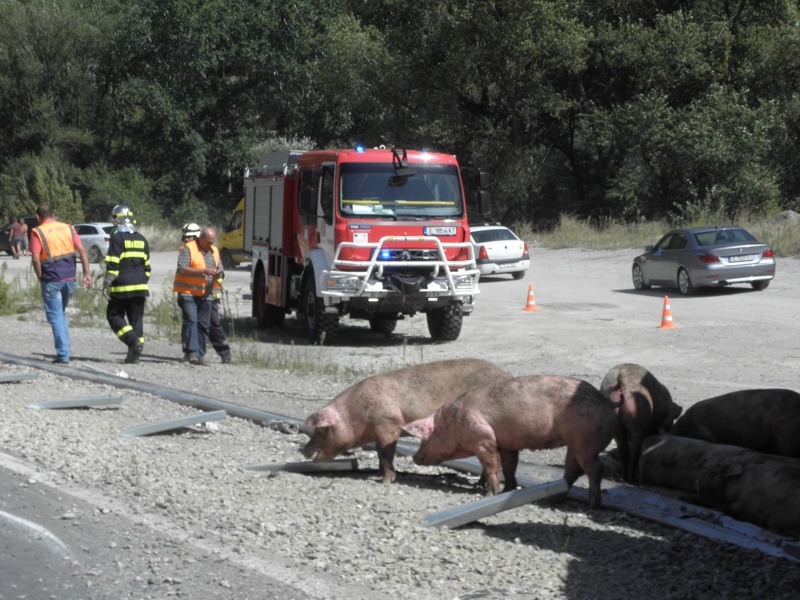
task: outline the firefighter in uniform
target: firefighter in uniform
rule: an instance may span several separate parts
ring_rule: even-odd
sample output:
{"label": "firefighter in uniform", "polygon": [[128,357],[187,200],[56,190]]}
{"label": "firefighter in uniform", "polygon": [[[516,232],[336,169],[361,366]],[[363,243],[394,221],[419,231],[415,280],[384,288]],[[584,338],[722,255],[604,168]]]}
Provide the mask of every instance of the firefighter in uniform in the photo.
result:
{"label": "firefighter in uniform", "polygon": [[144,346],[143,320],[145,300],[149,295],[148,283],[151,271],[149,244],[142,234],[135,230],[132,211],[125,205],[120,203],[112,210],[112,219],[116,227],[110,238],[108,251],[105,258],[106,270],[103,285],[108,297],[108,302],[106,315],[109,324],[119,339],[128,346],[125,363],[137,363],[140,357]]}
{"label": "firefighter in uniform", "polygon": [[216,232],[212,227],[206,227],[200,233],[197,239],[186,243],[179,253],[173,291],[178,294],[178,303],[182,312],[182,344],[188,352],[188,364],[205,366],[209,364],[205,358],[207,342],[209,338],[210,322],[212,306],[212,291],[215,281],[219,279],[221,270],[219,250],[213,245],[216,240]]}
{"label": "firefighter in uniform", "polygon": [[[212,306],[209,330],[209,339],[214,349],[220,357],[222,363],[227,364],[231,362],[231,348],[227,341],[227,337],[220,320],[220,307],[222,292],[224,289],[222,283],[225,273],[220,269],[218,278],[214,282],[212,290]],[[185,223],[182,229],[182,240],[184,244],[197,239],[201,232],[200,226],[195,223]],[[183,361],[189,361],[189,352],[185,344],[183,347],[184,354]]]}

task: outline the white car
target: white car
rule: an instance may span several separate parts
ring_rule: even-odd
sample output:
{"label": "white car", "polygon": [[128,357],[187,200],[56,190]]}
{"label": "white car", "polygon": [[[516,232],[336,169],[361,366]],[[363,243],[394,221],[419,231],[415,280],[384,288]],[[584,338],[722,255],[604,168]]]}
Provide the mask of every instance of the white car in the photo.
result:
{"label": "white car", "polygon": [[75,224],[75,230],[87,252],[90,263],[102,263],[108,251],[110,236],[115,228],[114,223],[102,222]]}
{"label": "white car", "polygon": [[479,270],[482,275],[509,274],[515,279],[523,279],[526,270],[530,267],[530,258],[528,252],[527,244],[521,240],[508,228],[500,225],[483,225],[470,228],[472,242]]}

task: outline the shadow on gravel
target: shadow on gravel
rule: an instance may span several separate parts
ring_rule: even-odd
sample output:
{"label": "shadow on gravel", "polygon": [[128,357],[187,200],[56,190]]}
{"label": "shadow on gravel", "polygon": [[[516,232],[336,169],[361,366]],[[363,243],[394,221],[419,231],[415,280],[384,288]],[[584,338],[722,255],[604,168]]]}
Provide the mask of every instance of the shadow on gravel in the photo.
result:
{"label": "shadow on gravel", "polygon": [[[434,345],[438,343],[427,336],[406,335],[399,333],[394,333],[389,336],[371,331],[367,324],[361,325],[359,321],[350,321],[346,319],[340,323],[336,337],[324,346],[347,347],[395,347],[403,345]],[[259,342],[299,346],[315,346],[309,340],[301,325],[292,317],[287,318],[282,327],[266,329],[259,329],[253,317],[231,319],[223,318],[221,323],[230,337],[233,330],[239,337],[248,338],[253,338]],[[412,318],[421,318],[418,315]]]}

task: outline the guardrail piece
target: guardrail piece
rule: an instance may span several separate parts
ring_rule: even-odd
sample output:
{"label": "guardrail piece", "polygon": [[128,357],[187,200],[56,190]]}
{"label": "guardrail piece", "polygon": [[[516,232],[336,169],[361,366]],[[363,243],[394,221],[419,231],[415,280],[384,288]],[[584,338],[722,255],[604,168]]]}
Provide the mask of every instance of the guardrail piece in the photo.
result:
{"label": "guardrail piece", "polygon": [[351,459],[341,459],[326,461],[320,461],[316,462],[308,461],[288,463],[276,463],[250,464],[243,467],[245,470],[258,471],[266,471],[273,472],[282,471],[294,473],[310,473],[340,471],[354,471],[358,469],[358,463],[356,458]]}
{"label": "guardrail piece", "polygon": [[0,383],[9,383],[16,382],[24,380],[28,380],[37,379],[40,375],[37,373],[14,373],[12,374],[0,375]]}
{"label": "guardrail piece", "polygon": [[102,396],[100,397],[82,398],[62,400],[52,400],[29,404],[26,408],[39,409],[57,409],[80,408],[85,408],[121,404],[122,400],[122,396]]}
{"label": "guardrail piece", "polygon": [[569,488],[563,478],[556,481],[544,483],[534,486],[503,493],[466,504],[448,508],[423,519],[422,524],[427,527],[443,527],[454,528],[531,502],[567,492]]}
{"label": "guardrail piece", "polygon": [[227,414],[225,410],[217,410],[219,411],[205,412],[200,414],[177,419],[136,426],[120,431],[119,435],[127,437],[131,437],[144,436],[189,426],[210,421],[222,420],[226,418]]}

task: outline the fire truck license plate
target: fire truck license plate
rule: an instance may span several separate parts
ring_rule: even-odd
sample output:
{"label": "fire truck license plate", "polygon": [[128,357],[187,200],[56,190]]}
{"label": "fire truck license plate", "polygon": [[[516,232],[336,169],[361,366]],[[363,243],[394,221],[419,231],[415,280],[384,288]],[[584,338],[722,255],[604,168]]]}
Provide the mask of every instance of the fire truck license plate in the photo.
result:
{"label": "fire truck license plate", "polygon": [[456,227],[427,227],[423,229],[425,235],[434,236],[456,236]]}

